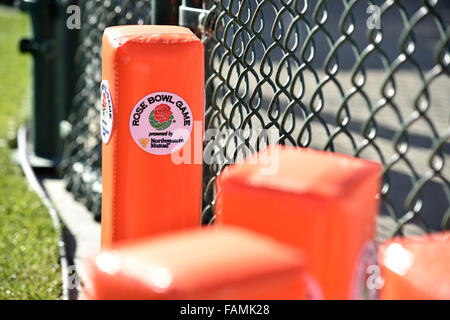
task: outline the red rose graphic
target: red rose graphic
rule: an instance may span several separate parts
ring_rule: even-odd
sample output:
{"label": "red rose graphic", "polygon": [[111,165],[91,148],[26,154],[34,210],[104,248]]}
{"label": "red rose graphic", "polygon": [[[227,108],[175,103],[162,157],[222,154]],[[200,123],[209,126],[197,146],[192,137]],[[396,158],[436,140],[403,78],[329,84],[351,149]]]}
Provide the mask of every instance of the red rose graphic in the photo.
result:
{"label": "red rose graphic", "polygon": [[105,93],[103,93],[102,99],[103,97],[102,102],[103,110],[106,111],[107,103],[107,98]]}
{"label": "red rose graphic", "polygon": [[163,123],[164,122],[169,121],[172,114],[171,110],[169,106],[164,104],[161,104],[154,109],[154,117],[159,123]]}

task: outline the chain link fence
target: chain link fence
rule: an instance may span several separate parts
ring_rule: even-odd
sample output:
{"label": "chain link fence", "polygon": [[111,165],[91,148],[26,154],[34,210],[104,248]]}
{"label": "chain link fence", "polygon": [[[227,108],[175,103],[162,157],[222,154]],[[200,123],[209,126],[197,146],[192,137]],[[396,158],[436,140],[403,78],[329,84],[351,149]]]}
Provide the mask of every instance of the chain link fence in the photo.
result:
{"label": "chain link fence", "polygon": [[[183,5],[195,5],[208,10],[198,16],[197,34],[201,36],[206,48],[206,129],[215,129],[213,136],[205,140],[205,153],[217,161],[204,165],[203,223],[213,222],[214,180],[225,166],[260,149],[262,138],[256,142],[247,133],[254,129],[275,130],[280,135],[276,143],[341,152],[384,163],[381,213],[395,222],[391,234],[402,234],[406,226],[412,223],[427,231],[450,228],[450,105],[450,3],[443,1],[388,0],[384,1],[342,0],[323,1],[293,0],[209,0],[205,1],[183,1]],[[86,0],[80,2],[82,17],[80,36],[76,59],[78,77],[73,104],[75,112],[70,116],[71,130],[65,139],[62,172],[68,183],[67,187],[98,217],[101,209],[101,142],[99,128],[99,84],[101,80],[101,39],[104,28],[111,25],[160,23],[152,14],[155,1],[106,1]]]}

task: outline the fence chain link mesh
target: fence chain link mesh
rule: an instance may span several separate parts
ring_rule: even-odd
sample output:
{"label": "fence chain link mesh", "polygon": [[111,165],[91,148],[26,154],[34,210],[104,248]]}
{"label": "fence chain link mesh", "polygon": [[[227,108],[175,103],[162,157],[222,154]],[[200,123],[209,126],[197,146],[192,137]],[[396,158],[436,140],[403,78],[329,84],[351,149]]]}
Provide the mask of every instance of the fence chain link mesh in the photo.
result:
{"label": "fence chain link mesh", "polygon": [[[381,162],[384,166],[381,213],[396,223],[390,235],[401,234],[411,222],[428,231],[450,228],[450,143],[450,4],[443,1],[395,0],[377,1],[349,0],[318,1],[298,0],[208,0],[202,5],[209,10],[199,29],[206,48],[206,130],[210,129],[204,143],[204,170],[203,223],[214,221],[214,180],[224,167],[262,148],[269,142],[341,152]],[[150,1],[87,1],[82,1],[82,27],[77,59],[79,77],[74,105],[77,111],[70,118],[73,128],[65,144],[64,173],[71,191],[85,201],[90,210],[100,213],[101,183],[101,146],[98,122],[98,90],[101,79],[101,36],[105,27],[119,24],[150,23]],[[275,142],[262,135],[255,139],[255,130],[274,130],[278,136]]]}

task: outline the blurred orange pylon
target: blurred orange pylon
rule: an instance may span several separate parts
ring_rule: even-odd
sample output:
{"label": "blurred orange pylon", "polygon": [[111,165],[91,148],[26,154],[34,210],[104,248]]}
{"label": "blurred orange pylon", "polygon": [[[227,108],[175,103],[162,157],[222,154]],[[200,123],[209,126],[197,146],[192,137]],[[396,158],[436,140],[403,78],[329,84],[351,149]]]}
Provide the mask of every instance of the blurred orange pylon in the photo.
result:
{"label": "blurred orange pylon", "polygon": [[326,299],[343,299],[362,298],[361,293],[365,288],[364,266],[371,262],[367,254],[371,252],[375,262],[376,252],[370,245],[374,242],[376,218],[380,202],[376,199],[380,186],[380,164],[340,154],[290,147],[279,147],[275,146],[248,158],[243,165],[236,165],[227,168],[216,181],[217,196],[215,209],[217,225],[237,225],[265,234],[296,247],[304,251],[310,264],[312,275],[317,278],[322,288]]}

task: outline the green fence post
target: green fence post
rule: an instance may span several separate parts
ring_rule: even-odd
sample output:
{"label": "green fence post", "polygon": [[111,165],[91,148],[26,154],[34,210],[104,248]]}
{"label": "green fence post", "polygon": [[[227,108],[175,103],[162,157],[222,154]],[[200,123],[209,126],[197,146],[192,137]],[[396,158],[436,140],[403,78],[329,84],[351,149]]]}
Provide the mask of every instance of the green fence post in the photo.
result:
{"label": "green fence post", "polygon": [[33,39],[22,39],[20,43],[20,51],[29,52],[33,54],[33,90],[32,113],[30,137],[33,153],[29,160],[35,167],[53,167],[60,161],[62,148],[62,141],[60,133],[60,123],[68,117],[73,95],[72,91],[74,84],[72,68],[74,47],[76,43],[77,30],[68,30],[66,23],[68,6],[76,1],[64,0],[20,0],[19,7],[31,15]]}
{"label": "green fence post", "polygon": [[60,117],[59,121],[66,120],[71,112],[73,99],[75,91],[76,75],[74,71],[75,69],[74,59],[75,53],[78,43],[78,39],[79,29],[73,28],[69,29],[67,23],[70,14],[67,11],[68,7],[79,4],[77,0],[56,0],[54,31],[55,41],[58,47],[54,73],[55,77],[56,95],[56,105],[60,113]]}
{"label": "green fence post", "polygon": [[20,50],[23,52],[30,52],[33,56],[33,107],[31,123],[31,142],[33,146],[33,152],[36,157],[49,160],[50,162],[40,161],[41,165],[48,166],[57,160],[58,148],[57,138],[58,134],[57,115],[54,111],[54,93],[52,89],[54,81],[52,71],[52,65],[54,61],[54,45],[52,41],[52,24],[53,20],[49,0],[21,0],[20,4],[20,8],[30,14],[32,23],[33,39],[22,39],[20,43]]}
{"label": "green fence post", "polygon": [[152,10],[151,17],[151,24],[162,25],[178,25],[178,8],[180,4],[181,0],[152,0],[151,5]]}

